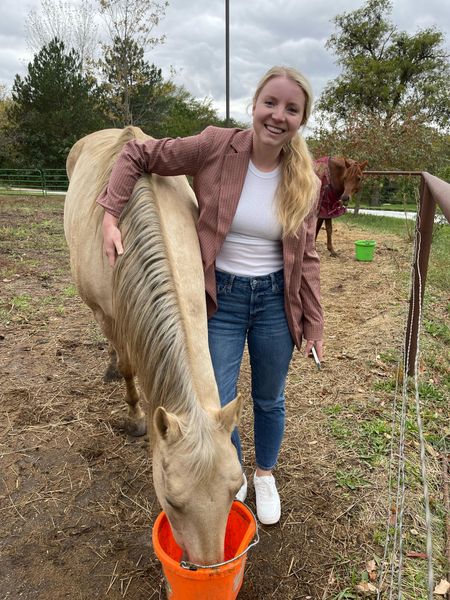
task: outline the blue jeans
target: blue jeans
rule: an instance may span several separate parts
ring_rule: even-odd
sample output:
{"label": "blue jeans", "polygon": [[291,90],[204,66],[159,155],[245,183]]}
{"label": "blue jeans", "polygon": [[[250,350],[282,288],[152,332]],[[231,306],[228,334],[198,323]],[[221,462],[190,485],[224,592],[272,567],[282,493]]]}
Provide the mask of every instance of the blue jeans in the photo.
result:
{"label": "blue jeans", "polygon": [[[222,407],[237,396],[237,383],[246,340],[250,357],[254,423],[254,433],[256,465],[262,470],[270,470],[275,466],[283,437],[285,416],[284,388],[294,345],[288,326],[284,308],[284,289],[283,270],[261,277],[244,277],[216,271],[218,310],[208,321],[209,347]],[[234,429],[232,439],[241,461],[241,449],[238,431]]]}

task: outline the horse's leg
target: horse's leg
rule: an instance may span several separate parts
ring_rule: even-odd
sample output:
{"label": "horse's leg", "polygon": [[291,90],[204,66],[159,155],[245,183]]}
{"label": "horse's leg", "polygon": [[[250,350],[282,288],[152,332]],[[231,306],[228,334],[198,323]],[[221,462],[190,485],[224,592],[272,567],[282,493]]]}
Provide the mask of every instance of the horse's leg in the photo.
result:
{"label": "horse's leg", "polygon": [[103,379],[104,382],[109,382],[116,381],[121,379],[121,374],[118,369],[117,358],[117,354],[114,346],[111,341],[113,338],[113,327],[111,318],[106,316],[102,309],[98,306],[92,307],[94,316],[104,335],[107,338],[109,346],[108,345],[109,362],[108,366],[104,374]]}
{"label": "horse's leg", "polygon": [[121,380],[122,376],[118,368],[118,362],[116,350],[111,342],[109,342],[108,352],[109,354],[109,363],[107,368],[103,377],[103,382],[111,382]]}
{"label": "horse's leg", "polygon": [[131,367],[130,362],[124,351],[117,353],[112,342],[113,338],[113,324],[112,319],[106,316],[100,308],[93,309],[94,315],[109,343],[110,364],[107,369],[106,375],[111,368],[117,370],[119,374],[123,376],[126,386],[126,395],[125,399],[128,405],[128,416],[126,422],[126,429],[129,434],[135,436],[140,436],[146,434],[146,419],[145,414],[141,407],[139,395],[135,385],[134,377],[134,373]]}
{"label": "horse's leg", "polygon": [[325,219],[325,224],[327,236],[327,248],[330,253],[330,256],[335,257],[339,256],[338,255],[334,249],[332,243],[332,220],[331,218],[329,219]]}
{"label": "horse's leg", "polygon": [[324,220],[323,218],[319,218],[317,219],[316,230],[316,240],[318,235],[318,234],[322,226]]}
{"label": "horse's leg", "polygon": [[126,397],[125,399],[128,405],[128,414],[126,422],[126,429],[129,434],[135,436],[141,436],[145,434],[147,429],[145,412],[141,409],[140,397],[135,384],[135,374],[132,368],[129,360],[126,355],[120,354],[119,357],[118,368],[125,381],[126,387]]}

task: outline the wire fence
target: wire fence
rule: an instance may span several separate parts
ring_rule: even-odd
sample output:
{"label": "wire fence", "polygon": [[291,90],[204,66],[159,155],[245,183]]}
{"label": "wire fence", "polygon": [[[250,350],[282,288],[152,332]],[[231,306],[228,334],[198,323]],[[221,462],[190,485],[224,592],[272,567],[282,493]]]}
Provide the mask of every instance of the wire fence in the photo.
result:
{"label": "wire fence", "polygon": [[0,169],[0,194],[6,195],[7,194],[19,195],[23,194],[44,195],[51,193],[58,193],[62,194],[66,193],[68,185],[68,179],[65,169]]}

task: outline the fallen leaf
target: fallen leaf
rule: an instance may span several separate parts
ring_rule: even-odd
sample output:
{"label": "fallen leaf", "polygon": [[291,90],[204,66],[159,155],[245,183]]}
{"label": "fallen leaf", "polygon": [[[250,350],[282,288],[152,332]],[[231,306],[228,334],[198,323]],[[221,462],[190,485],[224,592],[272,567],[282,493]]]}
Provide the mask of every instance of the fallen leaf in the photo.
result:
{"label": "fallen leaf", "polygon": [[373,559],[369,561],[368,560],[366,567],[366,569],[368,572],[373,571],[377,569],[376,563],[374,559]]}
{"label": "fallen leaf", "polygon": [[391,512],[389,522],[390,525],[395,525],[397,520],[397,512],[396,507],[397,506],[393,505],[391,507]]}
{"label": "fallen leaf", "polygon": [[411,551],[406,553],[406,557],[411,558],[415,558],[425,560],[428,558],[427,554],[422,552],[417,552]]}
{"label": "fallen leaf", "polygon": [[411,534],[415,536],[419,535],[419,533],[416,529],[412,528],[410,531]]}
{"label": "fallen leaf", "polygon": [[368,574],[369,580],[373,582],[377,580],[377,568],[376,561],[372,559],[372,560],[368,561],[366,565],[366,569]]}
{"label": "fallen leaf", "polygon": [[385,372],[373,369],[371,369],[370,372],[381,377],[386,377],[388,376]]}
{"label": "fallen leaf", "polygon": [[429,443],[425,442],[425,447],[427,451],[433,458],[437,459],[441,456],[440,455]]}
{"label": "fallen leaf", "polygon": [[445,579],[441,579],[440,583],[436,585],[433,594],[445,596],[450,589],[450,583]]}
{"label": "fallen leaf", "polygon": [[377,587],[372,584],[373,583],[367,582],[361,582],[360,584],[356,585],[356,591],[361,594],[365,596],[370,596],[375,595],[378,591]]}

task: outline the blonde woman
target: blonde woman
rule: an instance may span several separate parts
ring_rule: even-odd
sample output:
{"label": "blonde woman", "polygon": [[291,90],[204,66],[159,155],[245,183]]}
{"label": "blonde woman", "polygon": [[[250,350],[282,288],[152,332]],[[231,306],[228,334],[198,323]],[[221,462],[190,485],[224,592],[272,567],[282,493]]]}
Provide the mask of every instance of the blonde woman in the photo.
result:
{"label": "blonde woman", "polygon": [[[281,515],[280,499],[272,472],[276,464],[284,432],[285,408],[284,395],[285,383],[294,346],[301,347],[302,339],[306,340],[304,352],[306,357],[314,345],[320,360],[322,356],[323,319],[320,298],[319,259],[315,249],[315,234],[318,192],[318,184],[306,144],[298,131],[310,116],[312,101],[311,87],[306,78],[293,68],[273,67],[262,78],[255,92],[252,105],[253,127],[246,130],[210,127],[193,137],[128,142],[118,157],[107,187],[97,201],[105,208],[103,224],[104,249],[112,267],[123,250],[117,222],[139,176],[146,172],[168,175],[191,175],[199,206],[198,233],[204,267],[210,351],[222,406],[236,397],[239,372],[244,349],[247,342],[251,366],[256,470],[253,477],[258,519],[264,524],[277,523]],[[246,498],[247,482],[244,474],[243,484],[237,496],[242,501]],[[241,459],[239,435],[236,430],[232,438]]]}

